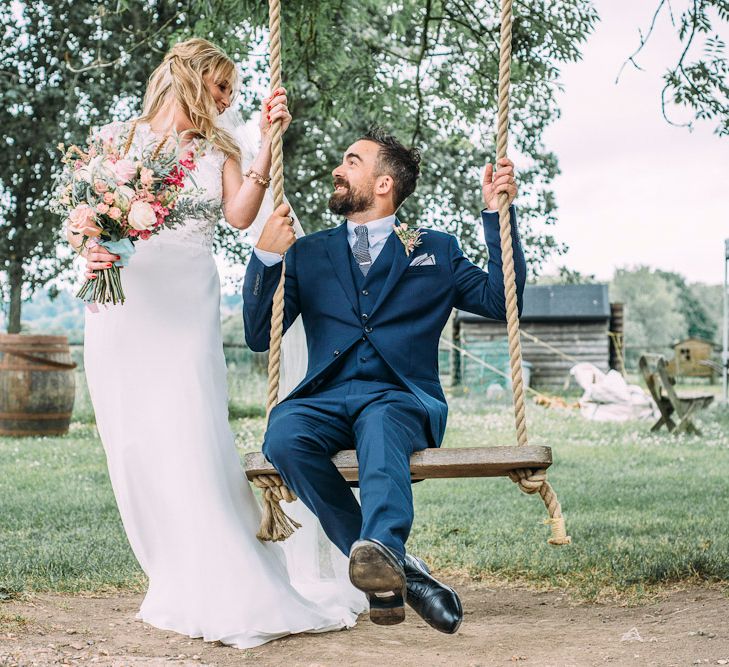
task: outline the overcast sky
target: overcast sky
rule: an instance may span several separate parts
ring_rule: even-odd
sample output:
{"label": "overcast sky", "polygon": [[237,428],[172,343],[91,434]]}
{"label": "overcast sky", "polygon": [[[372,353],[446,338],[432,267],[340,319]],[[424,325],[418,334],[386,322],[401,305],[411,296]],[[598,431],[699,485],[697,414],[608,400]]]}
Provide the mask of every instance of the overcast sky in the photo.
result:
{"label": "overcast sky", "polygon": [[608,280],[616,267],[641,264],[680,272],[691,281],[722,282],[724,239],[729,237],[729,138],[721,139],[712,134],[713,125],[706,123],[693,131],[668,125],[661,115],[660,102],[663,70],[676,60],[679,44],[667,15],[663,17],[639,61],[645,72],[626,67],[617,86],[614,82],[623,60],[639,45],[637,27],[647,27],[658,0],[594,0],[602,20],[584,48],[584,60],[564,67],[562,81],[566,91],[559,97],[562,116],[545,134],[546,145],[558,155],[562,173],[554,183],[559,209],[555,236],[570,247],[568,254],[554,262]]}

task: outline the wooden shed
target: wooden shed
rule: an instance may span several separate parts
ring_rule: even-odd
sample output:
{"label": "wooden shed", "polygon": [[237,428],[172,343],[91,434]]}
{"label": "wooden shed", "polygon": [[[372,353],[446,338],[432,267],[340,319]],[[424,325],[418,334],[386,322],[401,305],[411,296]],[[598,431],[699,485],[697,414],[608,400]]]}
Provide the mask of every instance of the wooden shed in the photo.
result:
{"label": "wooden shed", "polygon": [[714,347],[713,342],[697,337],[690,337],[673,344],[674,356],[668,363],[668,373],[674,377],[700,377],[709,378],[713,382],[715,371],[710,363]]}
{"label": "wooden shed", "polygon": [[[531,385],[546,388],[562,388],[569,379],[569,370],[576,362],[589,362],[606,372],[610,369],[611,346],[609,332],[611,328],[611,306],[606,284],[525,286],[524,307],[521,319],[523,359],[531,364]],[[498,367],[503,363],[501,348],[506,340],[506,324],[457,310],[453,334],[460,347],[487,361],[491,358]],[[453,361],[454,374],[464,386],[482,385],[483,370],[477,363],[462,354],[460,358]],[[531,338],[529,334],[538,338],[541,343]]]}

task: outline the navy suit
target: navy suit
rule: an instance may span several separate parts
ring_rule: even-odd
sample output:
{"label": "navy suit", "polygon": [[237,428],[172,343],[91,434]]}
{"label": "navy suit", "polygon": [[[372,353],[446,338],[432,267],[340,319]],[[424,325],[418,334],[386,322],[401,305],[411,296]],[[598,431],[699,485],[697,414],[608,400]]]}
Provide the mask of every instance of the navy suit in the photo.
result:
{"label": "navy suit", "polygon": [[[453,307],[503,321],[506,315],[497,213],[482,213],[489,254],[488,273],[466,260],[454,236],[434,230],[424,230],[421,245],[408,257],[398,236],[393,232],[365,278],[357,266],[347,241],[347,224],[300,238],[286,254],[285,328],[301,313],[307,338],[309,360],[306,377],[271,414],[263,450],[289,486],[319,518],[327,535],[347,555],[351,544],[360,538],[377,539],[403,557],[413,517],[408,457],[419,448],[441,445],[446,423],[447,406],[438,375],[438,340]],[[253,351],[264,351],[269,347],[272,300],[280,275],[281,263],[268,268],[253,254],[245,276],[243,309],[246,341]],[[329,459],[338,450],[354,447],[358,453],[362,509]],[[521,309],[526,267],[512,206],[511,217],[518,300]],[[409,266],[413,259],[425,254],[432,255],[436,264]]]}

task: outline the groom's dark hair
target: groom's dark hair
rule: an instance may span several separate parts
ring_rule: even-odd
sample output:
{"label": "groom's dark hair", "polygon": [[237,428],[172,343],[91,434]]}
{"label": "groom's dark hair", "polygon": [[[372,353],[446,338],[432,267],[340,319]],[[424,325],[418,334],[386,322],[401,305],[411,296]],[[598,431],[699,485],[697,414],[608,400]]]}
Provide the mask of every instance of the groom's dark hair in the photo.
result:
{"label": "groom's dark hair", "polygon": [[374,125],[359,139],[371,141],[379,145],[377,170],[379,175],[386,174],[391,176],[394,182],[393,193],[393,199],[396,210],[405,199],[415,191],[417,180],[420,174],[420,164],[421,158],[419,150],[413,147],[409,148],[405,146],[393,136],[380,127]]}

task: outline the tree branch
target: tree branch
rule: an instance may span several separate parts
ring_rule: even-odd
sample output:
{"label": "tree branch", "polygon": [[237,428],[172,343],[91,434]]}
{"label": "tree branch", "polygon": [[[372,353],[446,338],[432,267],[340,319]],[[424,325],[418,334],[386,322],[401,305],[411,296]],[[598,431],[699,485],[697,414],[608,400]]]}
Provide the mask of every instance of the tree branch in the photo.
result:
{"label": "tree branch", "polygon": [[639,70],[644,71],[634,60],[637,55],[643,50],[655,27],[657,19],[664,5],[668,4],[670,10],[670,3],[666,0],[660,0],[657,8],[653,16],[648,30],[644,38],[639,28],[640,43],[639,47],[629,56],[621,66],[615,80],[615,84],[619,84],[619,80],[624,68],[630,63]]}
{"label": "tree branch", "polygon": [[[70,62],[70,56],[66,52],[65,59],[67,69],[76,74],[82,73],[98,69],[104,69],[109,67],[113,67],[122,63],[124,56],[120,56],[112,61],[102,61],[98,55],[89,65],[75,69]],[[123,55],[128,55],[132,53],[137,49],[151,41],[160,34],[171,24],[179,18],[182,13],[178,11],[160,26],[157,31],[147,36],[129,48]]]}

